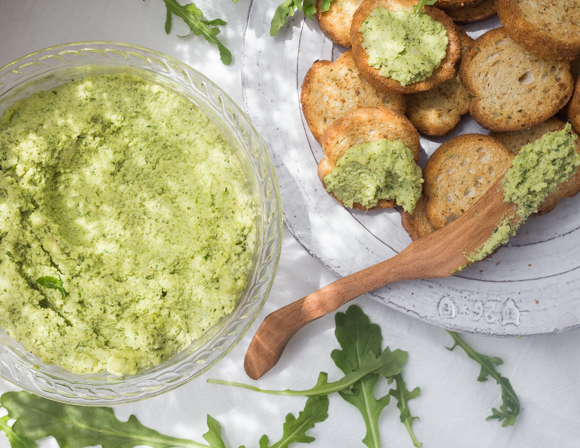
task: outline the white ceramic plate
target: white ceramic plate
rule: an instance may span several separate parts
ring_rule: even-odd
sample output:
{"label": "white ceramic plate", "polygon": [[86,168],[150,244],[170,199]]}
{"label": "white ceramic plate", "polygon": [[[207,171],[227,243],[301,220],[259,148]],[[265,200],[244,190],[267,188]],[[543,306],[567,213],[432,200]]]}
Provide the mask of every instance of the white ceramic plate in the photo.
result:
{"label": "white ceramic plate", "polygon": [[[298,241],[315,257],[337,275],[344,276],[396,255],[412,242],[401,225],[399,212],[395,210],[361,212],[343,208],[324,191],[317,176],[317,165],[322,156],[321,147],[312,137],[303,118],[299,104],[300,86],[307,71],[316,59],[335,60],[344,49],[336,47],[322,34],[315,23],[298,16],[274,38],[269,36],[270,19],[276,7],[269,2],[253,1],[244,40],[242,78],[246,111],[264,139],[273,159],[280,183],[286,224]],[[495,335],[525,335],[556,332],[578,326],[580,313],[580,196],[562,200],[555,211],[543,217],[531,218],[508,243],[493,257],[475,265],[450,278],[396,283],[370,293],[376,300],[426,321],[449,329]],[[453,133],[441,138],[421,139],[422,148],[421,163],[444,141],[459,134],[469,132],[488,133],[466,115]],[[501,26],[495,17],[465,28],[474,39],[490,28]]]}

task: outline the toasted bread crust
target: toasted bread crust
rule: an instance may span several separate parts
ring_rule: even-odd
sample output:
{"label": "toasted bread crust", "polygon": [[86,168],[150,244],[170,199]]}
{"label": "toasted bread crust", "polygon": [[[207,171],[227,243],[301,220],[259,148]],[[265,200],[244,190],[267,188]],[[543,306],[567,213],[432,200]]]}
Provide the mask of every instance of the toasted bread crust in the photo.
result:
{"label": "toasted bread crust", "polygon": [[454,22],[463,24],[479,22],[493,16],[497,13],[497,0],[487,0],[477,5],[469,5],[462,7],[447,6],[443,5],[439,6]]}
{"label": "toasted bread crust", "polygon": [[[407,108],[406,115],[417,129],[422,133],[431,136],[441,136],[445,135],[455,128],[462,116],[469,112],[470,98],[468,91],[460,82],[458,75],[428,91],[407,95]],[[462,54],[466,52],[473,41],[461,27],[456,26]]]}
{"label": "toasted bread crust", "polygon": [[[351,113],[334,121],[326,130],[323,135],[321,141],[325,157],[318,165],[318,175],[325,189],[324,178],[336,165],[337,160],[349,150],[352,146],[382,139],[398,140],[406,144],[412,152],[416,163],[418,161],[420,148],[419,134],[406,117],[400,113],[392,109],[384,107],[378,108],[372,107],[358,109]],[[377,206],[370,208],[390,208],[396,206],[396,202],[392,200],[380,200]],[[362,204],[354,203],[353,208],[361,210],[368,210]],[[335,197],[338,201],[343,203]]]}
{"label": "toasted bread crust", "polygon": [[[460,60],[470,48],[474,41],[467,33],[462,27],[456,24],[455,27],[459,39],[460,45]],[[458,66],[461,63],[459,59],[457,62]]]}
{"label": "toasted bread crust", "polygon": [[423,190],[428,199],[427,210],[427,218],[435,229],[440,229],[460,216],[474,204],[511,166],[511,161],[514,156],[501,142],[489,136],[478,134],[464,134],[449,140],[441,145],[432,155],[425,166]]}
{"label": "toasted bread crust", "polygon": [[569,62],[556,62],[538,57],[526,51],[511,39],[503,28],[496,28],[485,33],[476,40],[461,60],[460,75],[461,81],[473,96],[470,106],[470,114],[480,125],[490,130],[498,132],[527,129],[548,119],[561,109],[568,101],[572,93],[573,85]]}
{"label": "toasted bread crust", "polygon": [[434,6],[440,9],[444,9],[447,7],[454,8],[458,8],[476,6],[481,4],[487,0],[437,0]]}
{"label": "toasted bread crust", "polygon": [[433,233],[435,230],[427,218],[427,207],[428,199],[422,194],[415,206],[412,214],[407,212],[404,210],[401,211],[401,222],[403,227],[407,232],[413,241]]}
{"label": "toasted bread crust", "polygon": [[430,77],[422,81],[403,86],[398,81],[381,76],[378,70],[368,65],[368,55],[361,45],[363,38],[359,30],[366,19],[375,8],[383,7],[391,11],[403,10],[413,12],[413,7],[417,2],[413,0],[365,0],[354,14],[351,29],[351,37],[353,58],[363,77],[378,90],[385,93],[414,93],[428,90],[453,77],[456,71],[455,64],[460,55],[460,43],[452,20],[443,12],[436,8],[427,6],[423,9],[426,14],[443,25],[447,31],[448,42],[446,54],[439,66]]}
{"label": "toasted bread crust", "polygon": [[571,61],[580,55],[580,8],[573,2],[566,0],[498,0],[497,10],[499,18],[510,37],[528,51],[540,57],[556,61]]}
{"label": "toasted bread crust", "polygon": [[404,114],[406,105],[406,98],[401,94],[384,94],[377,91],[361,77],[352,59],[352,53],[348,50],[333,63],[329,61],[316,61],[307,73],[303,82],[300,97],[303,112],[307,123],[315,139],[320,143],[323,132],[333,121],[361,107],[375,107],[388,106]]}
{"label": "toasted bread crust", "polygon": [[574,94],[570,102],[567,107],[568,117],[570,121],[576,132],[580,133],[580,82],[577,82]]}
{"label": "toasted bread crust", "polygon": [[[548,120],[527,130],[521,131],[498,133],[491,133],[490,135],[505,144],[507,148],[517,155],[522,147],[537,140],[547,133],[562,130],[566,124],[562,121],[554,116]],[[565,182],[559,183],[540,206],[536,215],[544,215],[552,211],[557,205],[560,199],[567,197],[572,197],[580,192],[580,170],[578,170]],[[575,142],[576,149],[580,154],[580,139],[577,138]]]}
{"label": "toasted bread crust", "polygon": [[470,98],[468,92],[458,79],[458,76],[446,81],[429,91],[407,95],[407,110],[406,115],[417,129],[423,134],[431,136],[442,136],[447,134],[454,129],[461,120],[461,116],[469,112]]}
{"label": "toasted bread crust", "polygon": [[317,12],[316,16],[319,27],[326,36],[335,43],[347,48],[351,47],[350,29],[353,15],[356,10],[364,0],[334,0],[330,5],[329,9],[325,12],[321,12],[322,0],[316,0],[316,7]]}

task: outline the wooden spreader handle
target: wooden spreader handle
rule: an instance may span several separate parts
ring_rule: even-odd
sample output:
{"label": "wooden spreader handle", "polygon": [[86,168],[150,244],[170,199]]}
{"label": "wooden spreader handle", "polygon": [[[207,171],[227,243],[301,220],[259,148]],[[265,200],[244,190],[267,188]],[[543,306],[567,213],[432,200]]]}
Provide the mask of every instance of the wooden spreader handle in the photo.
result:
{"label": "wooden spreader handle", "polygon": [[506,219],[518,226],[522,219],[516,214],[516,205],[503,203],[502,178],[466,213],[448,226],[414,242],[399,254],[392,258],[340,279],[270,314],[266,317],[256,333],[246,353],[244,365],[247,374],[253,379],[258,379],[273,367],[279,360],[288,342],[296,332],[310,322],[334,311],[344,304],[365,293],[394,282],[427,278],[447,277],[468,263],[465,255],[473,252],[488,240],[500,223]]}

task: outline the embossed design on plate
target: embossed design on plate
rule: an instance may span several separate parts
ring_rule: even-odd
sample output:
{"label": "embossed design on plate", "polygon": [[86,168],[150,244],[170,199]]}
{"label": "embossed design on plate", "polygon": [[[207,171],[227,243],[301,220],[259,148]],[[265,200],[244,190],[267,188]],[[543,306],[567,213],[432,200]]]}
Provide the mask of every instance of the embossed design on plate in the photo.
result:
{"label": "embossed design on plate", "polygon": [[445,297],[440,300],[438,307],[439,314],[442,318],[455,319],[457,312],[455,304],[449,297]]}

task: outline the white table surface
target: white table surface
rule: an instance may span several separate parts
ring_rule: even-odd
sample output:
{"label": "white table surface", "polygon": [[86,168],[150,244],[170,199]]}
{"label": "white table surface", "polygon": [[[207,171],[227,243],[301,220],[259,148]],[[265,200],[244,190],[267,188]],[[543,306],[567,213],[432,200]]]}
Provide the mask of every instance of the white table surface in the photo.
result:
{"label": "white table surface", "polygon": [[[580,333],[576,331],[550,336],[505,339],[466,335],[467,342],[483,353],[501,357],[505,364],[498,370],[510,380],[524,408],[514,427],[502,428],[498,422],[485,420],[491,408],[500,406],[500,389],[493,380],[483,383],[476,382],[480,368],[459,349],[451,353],[444,348],[451,345],[451,338],[441,329],[396,312],[364,296],[354,301],[382,328],[384,344],[410,352],[404,375],[408,388],[421,387],[421,396],[410,402],[411,412],[421,418],[414,425],[417,437],[427,447],[439,448],[518,447],[580,447],[580,390],[578,376],[580,368]],[[196,36],[179,38],[189,32],[179,18],[173,18],[174,28],[168,36],[164,32],[165,8],[163,0],[52,0],[0,0],[0,67],[31,52],[54,45],[76,41],[103,40],[126,42],[151,48],[178,58],[213,79],[238,103],[242,105],[241,54],[244,30],[251,1],[241,0],[236,6],[229,0],[196,0],[208,18],[222,18],[229,23],[220,36],[233,55],[233,63],[228,67],[221,65],[217,49]],[[334,276],[307,254],[285,229],[279,269],[269,300],[253,327],[234,350],[207,374],[167,394],[141,402],[115,407],[116,415],[124,421],[134,413],[143,424],[169,435],[203,442],[202,435],[206,430],[206,414],[220,421],[229,446],[257,446],[259,438],[265,433],[275,442],[281,436],[283,420],[288,412],[296,413],[303,408],[305,398],[271,396],[205,383],[209,377],[250,383],[243,370],[243,357],[252,336],[266,314],[334,280]],[[328,372],[332,381],[342,376],[330,358],[331,350],[338,347],[334,334],[334,318],[327,316],[304,329],[291,341],[279,364],[256,385],[260,387],[305,389],[314,385],[320,371]],[[357,410],[337,395],[330,396],[329,418],[309,432],[317,439],[310,447],[363,447],[364,424]],[[381,414],[380,423],[383,447],[413,447],[393,401]],[[0,393],[17,388],[0,379]],[[41,442],[42,447],[57,447],[55,440],[48,438]],[[7,439],[0,434],[0,447],[9,447]]]}

